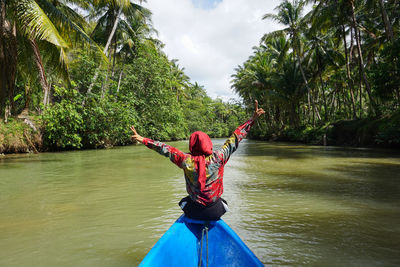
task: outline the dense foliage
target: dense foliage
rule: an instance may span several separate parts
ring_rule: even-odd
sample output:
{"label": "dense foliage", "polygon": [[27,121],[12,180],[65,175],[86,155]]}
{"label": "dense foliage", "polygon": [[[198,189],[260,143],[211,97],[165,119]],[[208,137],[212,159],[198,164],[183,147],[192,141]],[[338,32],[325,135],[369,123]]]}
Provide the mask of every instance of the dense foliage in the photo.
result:
{"label": "dense foliage", "polygon": [[[323,142],[321,138],[341,139],[340,130],[354,133],[351,138],[381,144],[400,144],[399,127],[400,79],[400,2],[396,0],[319,0],[283,0],[274,14],[265,14],[263,19],[272,19],[284,25],[285,29],[265,34],[249,59],[237,68],[231,86],[243,99],[243,104],[234,102],[227,103],[209,98],[203,87],[196,82],[192,83],[176,60],[169,59],[162,51],[163,44],[153,37],[155,31],[151,23],[151,12],[142,6],[142,1],[118,0],[61,0],[57,1],[41,0],[0,1],[0,115],[7,121],[15,123],[15,116],[23,120],[35,134],[35,143],[49,149],[97,148],[129,143],[129,125],[134,124],[141,135],[156,139],[173,140],[187,138],[192,131],[203,130],[213,137],[228,136],[247,117],[242,105],[252,110],[254,100],[258,99],[266,114],[251,133],[254,137]],[[311,11],[303,16],[303,9],[308,2],[314,5]],[[9,140],[9,127],[4,127],[0,137]],[[41,133],[32,128],[32,121],[40,123]],[[26,136],[25,129],[19,136]]]}
{"label": "dense foliage", "polygon": [[175,140],[187,138],[192,131],[203,130],[213,137],[224,137],[230,134],[237,125],[245,120],[246,114],[239,103],[225,103],[218,99],[214,100],[208,97],[203,87],[196,83],[192,84],[175,60],[170,60],[162,51],[161,41],[152,38],[154,30],[150,21],[151,12],[142,6],[131,1],[112,0],[92,1],[66,1],[24,0],[22,1],[1,1],[0,34],[0,53],[3,67],[3,60],[10,66],[6,69],[2,69],[0,73],[9,79],[1,79],[0,98],[0,114],[5,117],[5,121],[13,121],[11,116],[16,115],[21,118],[40,118],[43,131],[43,144],[45,149],[71,149],[105,147],[130,143],[130,125],[134,124],[141,135],[156,139],[167,140]]}
{"label": "dense foliage", "polygon": [[[400,105],[400,2],[391,0],[322,0],[318,1],[284,0],[276,9],[276,14],[265,14],[264,19],[275,20],[286,28],[265,34],[249,59],[236,69],[233,79],[233,89],[242,96],[247,107],[251,108],[254,99],[258,99],[267,112],[261,123],[260,129],[252,134],[262,138],[270,138],[278,135],[287,137],[291,140],[299,140],[328,132],[334,122],[342,120],[352,120],[359,130],[367,121],[390,117],[395,118]],[[308,2],[313,4],[312,10],[303,16],[303,9]],[[379,143],[384,133],[378,131],[373,138],[375,143]],[[400,136],[396,135],[386,142],[400,142]],[[395,126],[388,125],[386,132],[396,132]],[[359,135],[352,135],[353,140]]]}

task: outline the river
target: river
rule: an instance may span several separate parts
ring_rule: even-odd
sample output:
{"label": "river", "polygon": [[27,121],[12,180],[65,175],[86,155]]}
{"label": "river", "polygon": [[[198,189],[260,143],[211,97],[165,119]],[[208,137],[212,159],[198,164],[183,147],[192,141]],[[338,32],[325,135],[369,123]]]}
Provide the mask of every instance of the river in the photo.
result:
{"label": "river", "polygon": [[[223,218],[238,234],[264,264],[271,266],[400,266],[400,154],[396,151],[353,148],[323,147],[244,140],[225,168],[224,185],[224,198],[229,202],[230,210]],[[161,236],[181,214],[177,202],[186,195],[182,171],[165,158],[141,145],[102,150],[95,150],[8,156],[0,158],[0,266],[136,266]],[[169,143],[187,152],[187,141]],[[213,140],[216,147],[222,145],[223,140]]]}

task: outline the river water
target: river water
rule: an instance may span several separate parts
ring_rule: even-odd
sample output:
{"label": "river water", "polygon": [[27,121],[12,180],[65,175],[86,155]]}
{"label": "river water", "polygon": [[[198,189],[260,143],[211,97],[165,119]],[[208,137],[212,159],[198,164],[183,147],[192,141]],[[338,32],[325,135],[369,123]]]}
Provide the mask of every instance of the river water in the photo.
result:
{"label": "river water", "polygon": [[[225,168],[224,184],[225,192],[223,196],[228,201],[231,211],[222,217],[238,234],[264,264],[271,266],[400,266],[400,154],[395,151],[329,147],[320,147],[244,140]],[[161,236],[181,214],[177,202],[186,195],[182,171],[165,158],[141,145],[111,149],[0,157],[0,266],[136,266]],[[170,143],[183,151],[187,151],[187,141]],[[215,147],[223,144],[223,140],[214,140]]]}

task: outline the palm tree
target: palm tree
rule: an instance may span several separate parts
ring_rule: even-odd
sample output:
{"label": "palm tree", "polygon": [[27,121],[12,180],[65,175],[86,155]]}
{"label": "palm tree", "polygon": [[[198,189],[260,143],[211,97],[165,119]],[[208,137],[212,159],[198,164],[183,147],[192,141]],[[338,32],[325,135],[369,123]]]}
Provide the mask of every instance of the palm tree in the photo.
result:
{"label": "palm tree", "polygon": [[[2,114],[6,107],[5,105],[7,100],[12,107],[15,82],[17,61],[16,60],[17,56],[16,45],[16,25],[9,20],[6,15],[6,2],[3,0],[0,1],[0,114]],[[8,112],[5,112],[5,115],[8,116]],[[8,108],[9,111],[12,108]]]}
{"label": "palm tree", "polygon": [[[46,73],[45,68],[46,63],[58,66],[52,69],[58,70],[63,77],[67,77],[68,62],[68,58],[67,54],[68,50],[73,44],[85,42],[89,43],[92,47],[98,47],[84,31],[85,21],[81,16],[68,6],[69,3],[81,4],[85,1],[73,0],[54,1],[40,0],[21,0],[19,1],[10,1],[6,6],[2,0],[2,17],[3,25],[8,24],[13,25],[17,43],[16,47],[19,49],[18,56],[23,58],[22,62],[26,61],[25,59],[31,58],[38,71],[39,81],[43,91],[43,102],[45,106],[49,103],[50,87]],[[17,55],[9,55],[8,61],[17,62]],[[29,46],[23,45],[17,45],[23,43],[29,43]],[[12,86],[15,87],[15,78]],[[42,59],[47,58],[47,60]]]}
{"label": "palm tree", "polygon": [[[100,43],[105,43],[104,49],[103,51],[106,56],[111,56],[110,50],[112,42],[114,43],[114,57],[117,49],[117,39],[114,37],[118,29],[132,29],[136,27],[132,24],[140,20],[144,25],[150,20],[151,12],[147,9],[138,4],[133,3],[129,0],[93,0],[92,11],[90,15],[90,19],[97,21],[96,25],[91,35],[92,35],[93,39]],[[91,92],[99,74],[99,67],[96,71],[91,83],[87,91],[88,96]],[[121,28],[120,24],[124,25]],[[140,1],[141,4],[144,1]]]}
{"label": "palm tree", "polygon": [[[336,53],[333,47],[332,40],[332,36],[328,34],[324,35],[314,33],[307,37],[307,45],[310,49],[307,56],[311,66],[315,71],[313,72],[312,79],[315,85],[313,87],[314,95],[318,95],[318,86],[316,81],[319,80],[320,88],[320,95],[322,95],[324,107],[325,121],[327,121],[328,111],[327,113],[328,108],[326,96],[326,89],[324,84],[324,80],[323,76],[329,67],[336,67],[337,60],[340,54]],[[315,118],[313,115],[313,124],[315,124]]]}
{"label": "palm tree", "polygon": [[301,41],[301,35],[304,29],[305,25],[305,21],[303,20],[302,13],[305,3],[303,0],[295,0],[291,1],[285,0],[275,9],[278,11],[278,14],[265,14],[262,19],[272,19],[283,25],[287,26],[285,29],[274,32],[277,33],[282,32],[286,33],[291,41],[290,45],[294,52],[296,56],[303,79],[306,85],[308,84],[302,65],[302,57],[301,50],[302,46]]}
{"label": "palm tree", "polygon": [[372,10],[376,10],[380,15],[384,25],[385,31],[385,33],[387,41],[392,42],[394,41],[394,34],[393,29],[385,4],[383,0],[377,0],[379,1],[373,0],[365,0],[365,5],[367,9]]}
{"label": "palm tree", "polygon": [[186,89],[188,97],[193,100],[198,98],[199,99],[203,99],[208,96],[205,90],[204,86],[201,85],[197,82],[195,82],[195,83],[188,87]]}
{"label": "palm tree", "polygon": [[[348,1],[337,0],[333,1],[323,0],[319,1],[311,1],[314,2],[320,2],[314,8],[311,17],[312,26],[309,32],[309,38],[315,35],[324,35],[328,34],[331,36],[328,38],[334,42],[335,50],[343,50],[345,62],[346,78],[346,82],[349,90],[352,109],[353,118],[356,118],[356,102],[354,92],[354,82],[351,73],[349,49],[347,43],[347,38],[350,32],[345,28],[350,28],[345,24],[349,22],[350,15]],[[340,39],[342,42],[342,46],[340,46]],[[351,44],[352,40],[350,40]]]}
{"label": "palm tree", "polygon": [[[156,34],[158,33],[153,27],[147,17],[142,17],[138,11],[137,16],[130,17],[120,21],[118,30],[114,36],[113,45],[113,53],[112,66],[108,67],[111,69],[111,74],[109,75],[111,79],[113,78],[116,70],[116,62],[119,61],[120,71],[119,69],[118,87],[117,92],[119,91],[119,87],[121,82],[123,72],[124,64],[135,57],[138,46],[142,45],[147,46],[153,46],[156,44],[156,40],[152,39],[151,36],[154,32]],[[103,85],[103,95],[107,85],[107,78],[106,81]]]}
{"label": "palm tree", "polygon": [[354,30],[356,43],[357,50],[359,63],[360,73],[361,79],[363,80],[371,105],[372,109],[374,110],[376,115],[380,115],[380,113],[379,109],[372,96],[371,87],[366,74],[364,62],[362,49],[361,46],[361,41],[360,32],[355,12],[355,2],[354,0],[350,0],[351,8],[352,26]]}
{"label": "palm tree", "polygon": [[305,85],[308,91],[309,106],[312,106],[313,117],[315,113],[320,121],[321,119],[313,98],[310,93],[310,89],[308,83],[302,64],[303,60],[303,56],[302,52],[303,48],[302,37],[306,23],[302,16],[303,9],[306,4],[304,0],[284,0],[276,9],[278,12],[278,14],[265,14],[262,19],[272,19],[283,25],[288,26],[282,30],[277,31],[273,34],[278,34],[282,32],[286,33],[291,41],[290,45],[293,50],[299,66],[299,69]]}
{"label": "palm tree", "polygon": [[180,68],[179,64],[177,64],[177,60],[171,60],[170,66],[171,68],[170,75],[170,79],[166,80],[168,85],[172,91],[175,91],[177,99],[178,102],[180,98],[180,96],[182,96],[186,98],[188,98],[187,94],[185,93],[186,89],[190,86],[190,79],[184,72],[184,68]]}

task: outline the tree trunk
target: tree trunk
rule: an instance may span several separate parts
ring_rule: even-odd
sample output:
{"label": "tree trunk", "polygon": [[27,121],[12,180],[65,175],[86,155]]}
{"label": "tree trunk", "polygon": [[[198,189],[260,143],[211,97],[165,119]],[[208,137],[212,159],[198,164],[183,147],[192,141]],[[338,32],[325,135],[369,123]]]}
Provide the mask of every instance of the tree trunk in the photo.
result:
{"label": "tree trunk", "polygon": [[291,105],[290,106],[290,112],[291,120],[290,124],[296,128],[299,126],[299,115],[297,111],[296,104],[292,101]]}
{"label": "tree trunk", "polygon": [[379,0],[379,3],[383,20],[385,25],[385,31],[388,41],[393,42],[394,38],[393,30],[391,25],[390,22],[389,18],[384,5],[384,1],[383,0]]}
{"label": "tree trunk", "polygon": [[47,80],[44,67],[38,46],[35,40],[31,39],[30,38],[30,42],[34,53],[34,60],[39,72],[39,81],[41,85],[43,92],[43,102],[44,106],[47,106],[50,95],[50,87]]}
{"label": "tree trunk", "polygon": [[[343,16],[342,18],[341,16],[340,21],[342,32],[342,36],[344,48],[345,56],[346,68],[347,82],[349,89],[351,97],[351,101],[353,118],[356,118],[356,101],[354,95],[354,84],[351,75],[350,67],[351,55],[350,55],[347,47],[346,36],[345,23],[344,25]],[[340,12],[340,7],[338,1],[339,0],[335,0],[336,5],[338,8],[337,12]],[[350,53],[352,53],[352,46],[353,40],[351,34],[351,44]],[[350,29],[351,31],[351,26]]]}
{"label": "tree trunk", "polygon": [[[310,90],[307,79],[306,78],[305,73],[301,65],[302,59],[300,55],[300,50],[299,45],[298,43],[296,54],[297,54],[297,58],[301,74],[304,81],[305,85],[307,89],[308,99],[309,104],[309,108],[310,112],[312,109],[312,114],[309,114],[312,116],[313,124],[315,124],[315,115],[317,115],[317,117],[320,121],[321,119],[321,118],[318,111],[316,109],[314,101],[311,90]],[[297,39],[293,40],[294,41]],[[311,101],[311,106],[310,104]]]}
{"label": "tree trunk", "polygon": [[350,27],[350,41],[349,56],[349,65],[353,60],[353,54],[354,42],[354,38],[353,27]]}
{"label": "tree trunk", "polygon": [[114,49],[113,58],[112,68],[111,75],[111,80],[114,77],[115,71],[116,58],[117,42],[116,38],[114,38],[114,47],[113,51]]}
{"label": "tree trunk", "polygon": [[366,75],[364,66],[362,50],[361,51],[361,46],[360,33],[357,27],[357,21],[355,15],[354,0],[351,1],[352,11],[352,15],[353,25],[355,32],[356,43],[359,60],[359,65],[362,77],[362,79],[364,82],[370,102],[372,108],[376,115],[380,115],[379,109],[378,108],[372,96],[371,88]]}
{"label": "tree trunk", "polygon": [[[108,55],[108,49],[110,45],[116,31],[122,12],[122,8],[121,6],[118,12],[117,17],[115,21],[111,32],[109,36],[105,47],[104,48],[103,52],[107,57]],[[93,86],[99,74],[100,69],[100,65],[97,69],[90,85],[87,92],[87,95],[91,93]]]}
{"label": "tree trunk", "polygon": [[[115,36],[113,39],[113,47],[108,50],[112,51],[113,49],[113,57],[112,68],[110,64],[109,63],[108,71],[107,71],[105,80],[102,87],[102,98],[104,98],[105,94],[108,89],[108,85],[109,85],[108,81],[113,78],[114,74],[116,59],[117,42]],[[111,61],[111,51],[108,57],[109,61],[110,63]],[[111,71],[111,76],[110,74]]]}
{"label": "tree trunk", "polygon": [[[379,3],[383,20],[385,25],[385,31],[388,41],[390,41],[392,44],[394,40],[394,35],[391,23],[390,24],[390,20],[385,8],[384,2],[383,0],[379,0]],[[400,102],[400,97],[399,88],[395,88],[397,89],[395,91],[398,102]],[[397,64],[395,64],[395,73],[397,73]],[[394,59],[396,63],[398,59],[396,56]]]}
{"label": "tree trunk", "polygon": [[[101,98],[103,99],[105,95],[105,91],[107,90],[107,86],[110,72],[110,65],[108,65],[108,66],[105,79],[103,83],[102,82],[101,93],[102,91]],[[111,52],[108,57],[109,62],[111,59]]]}
{"label": "tree trunk", "polygon": [[[9,21],[6,20],[6,10],[5,1],[0,1],[0,115],[7,109],[6,113],[10,113],[14,107],[14,100],[13,102],[14,95],[15,83],[17,67],[17,48],[16,31],[16,27],[15,22],[12,26]],[[8,99],[8,103],[6,107],[6,105]]]}
{"label": "tree trunk", "polygon": [[325,109],[324,116],[325,121],[328,121],[328,109],[326,97],[325,92],[325,88],[322,77],[322,69],[320,65],[321,65],[320,61],[320,57],[318,55],[318,70],[319,76],[321,87],[321,92],[323,100],[324,108]]}
{"label": "tree trunk", "polygon": [[360,78],[359,83],[359,99],[360,113],[359,117],[360,119],[362,118],[363,108],[362,92],[362,82]]}
{"label": "tree trunk", "polygon": [[342,22],[342,35],[345,53],[346,67],[347,82],[348,84],[351,97],[351,101],[353,118],[356,118],[356,107],[354,95],[353,89],[354,90],[353,86],[353,82],[351,78],[350,65],[348,53],[346,38],[346,33],[344,24]]}
{"label": "tree trunk", "polygon": [[25,85],[25,99],[24,110],[29,111],[29,108],[31,100],[31,91],[30,82],[26,82]]}
{"label": "tree trunk", "polygon": [[5,52],[6,48],[5,39],[6,34],[5,33],[5,1],[0,1],[0,113],[1,115],[4,111],[6,100],[8,89],[7,77],[6,56]]}
{"label": "tree trunk", "polygon": [[120,85],[122,77],[123,71],[121,70],[119,77],[117,89],[117,95],[118,95],[120,87]]}
{"label": "tree trunk", "polygon": [[335,108],[335,100],[336,90],[332,92],[331,106],[330,111],[330,117],[333,117],[334,116]]}

